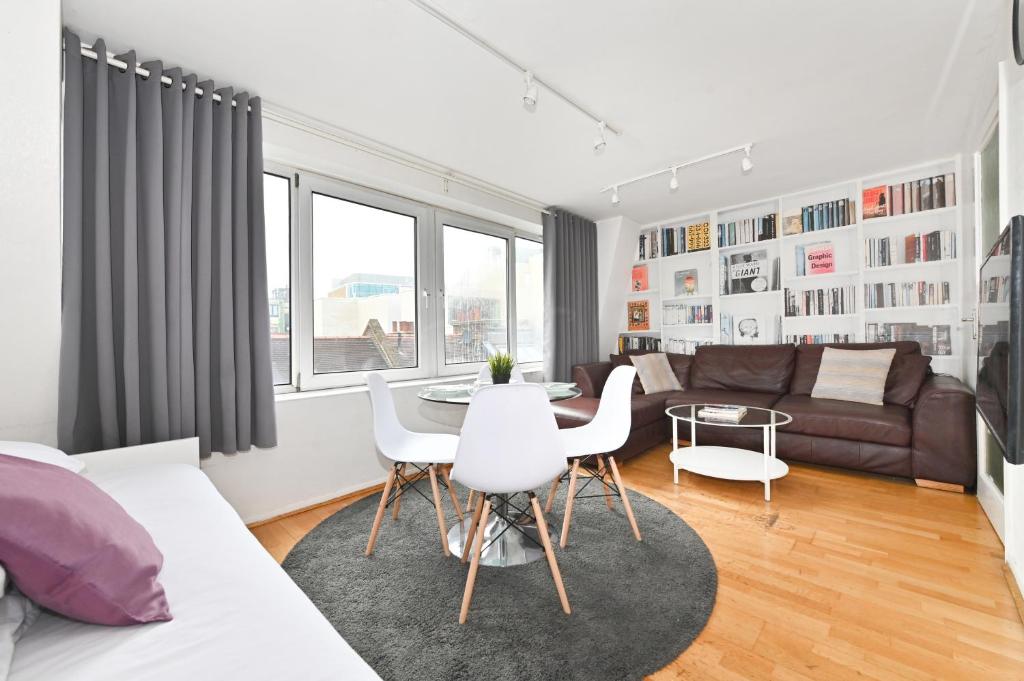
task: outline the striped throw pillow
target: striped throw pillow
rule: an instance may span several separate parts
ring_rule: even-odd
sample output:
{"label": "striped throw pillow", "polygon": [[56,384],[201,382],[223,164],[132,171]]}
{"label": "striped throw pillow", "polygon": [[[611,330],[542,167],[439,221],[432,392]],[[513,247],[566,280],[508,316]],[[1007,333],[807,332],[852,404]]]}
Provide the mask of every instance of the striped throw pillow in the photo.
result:
{"label": "striped throw pillow", "polygon": [[631,359],[644,390],[644,394],[649,394],[674,390],[682,390],[682,387],[673,371],[665,353],[649,353],[642,355],[632,355]]}
{"label": "striped throw pillow", "polygon": [[878,405],[882,405],[886,381],[896,350],[894,348],[871,350],[844,350],[826,347],[823,352],[822,358],[815,383],[811,393],[811,398],[824,398]]}

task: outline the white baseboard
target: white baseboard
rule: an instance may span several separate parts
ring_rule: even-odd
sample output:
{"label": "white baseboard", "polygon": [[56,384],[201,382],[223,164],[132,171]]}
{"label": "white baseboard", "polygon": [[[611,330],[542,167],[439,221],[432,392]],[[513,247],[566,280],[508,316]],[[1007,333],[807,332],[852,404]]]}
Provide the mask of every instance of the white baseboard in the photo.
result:
{"label": "white baseboard", "polygon": [[979,471],[977,487],[977,498],[992,526],[1001,541],[1005,544],[1004,502],[1003,495],[989,476],[984,471]]}

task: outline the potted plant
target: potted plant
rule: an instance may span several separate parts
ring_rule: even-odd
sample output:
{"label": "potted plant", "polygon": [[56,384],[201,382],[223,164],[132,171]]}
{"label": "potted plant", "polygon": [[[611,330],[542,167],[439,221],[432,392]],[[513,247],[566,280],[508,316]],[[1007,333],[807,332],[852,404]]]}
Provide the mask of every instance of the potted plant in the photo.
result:
{"label": "potted plant", "polygon": [[490,371],[493,384],[508,384],[510,379],[512,370],[515,363],[511,356],[506,353],[496,353],[488,358],[487,363]]}

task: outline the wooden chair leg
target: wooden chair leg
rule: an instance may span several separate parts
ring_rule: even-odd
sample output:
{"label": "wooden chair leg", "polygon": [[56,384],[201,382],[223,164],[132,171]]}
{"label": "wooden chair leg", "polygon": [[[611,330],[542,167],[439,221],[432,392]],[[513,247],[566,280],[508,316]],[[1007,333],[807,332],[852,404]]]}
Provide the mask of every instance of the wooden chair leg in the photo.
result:
{"label": "wooden chair leg", "polygon": [[611,492],[605,482],[605,477],[607,473],[604,461],[604,457],[601,455],[595,455],[597,461],[598,473],[607,508],[612,511],[613,505]]}
{"label": "wooden chair leg", "polygon": [[549,566],[563,610],[567,614],[571,614],[571,610],[564,587],[559,568],[551,544],[547,525],[541,509],[540,504],[535,495],[530,495],[532,507],[537,521],[538,532],[547,557]]}
{"label": "wooden chair leg", "polygon": [[451,552],[448,546],[446,525],[442,503],[436,472],[436,466],[431,464],[428,469],[440,534],[441,545],[445,556],[450,556]]}
{"label": "wooden chair leg", "polygon": [[475,533],[473,558],[468,573],[458,622],[463,625],[467,619],[477,572],[479,567],[483,540],[490,509],[490,504],[489,500],[483,500],[481,516]]}
{"label": "wooden chair leg", "polygon": [[544,509],[544,513],[550,513],[553,507],[555,496],[560,485],[561,475],[558,475],[553,481],[550,488],[549,494],[546,501]]}
{"label": "wooden chair leg", "polygon": [[474,511],[474,499],[476,494],[475,490],[470,489],[468,493],[467,502],[465,510],[468,513]]}
{"label": "wooden chair leg", "polygon": [[394,484],[397,474],[397,468],[392,466],[383,491],[381,497],[372,527],[369,539],[365,553],[366,556],[370,556],[373,552],[374,547],[390,493]]}
{"label": "wooden chair leg", "polygon": [[623,484],[615,461],[613,456],[609,456],[608,460],[611,470],[613,479],[618,490],[624,507],[625,512],[637,542],[642,540],[628,497],[625,486]]}
{"label": "wooden chair leg", "polygon": [[407,466],[408,465],[403,463],[400,470],[398,478],[399,488],[392,509],[392,520],[397,521],[399,514],[402,496],[403,496],[404,490],[402,490],[402,481],[405,477]]}
{"label": "wooden chair leg", "polygon": [[447,467],[442,467],[442,475],[446,483],[449,495],[460,522],[464,520],[464,515],[454,487],[451,480],[449,471]]}
{"label": "wooden chair leg", "polygon": [[474,511],[471,522],[467,529],[467,535],[464,544],[463,552],[461,557],[461,561],[464,565],[468,559],[475,535],[476,529],[480,519],[485,499],[485,495],[480,493],[477,505]]}
{"label": "wooden chair leg", "polygon": [[576,490],[576,485],[580,460],[574,459],[569,483],[567,497],[560,543],[561,548],[565,548],[567,544],[567,539],[569,531]]}

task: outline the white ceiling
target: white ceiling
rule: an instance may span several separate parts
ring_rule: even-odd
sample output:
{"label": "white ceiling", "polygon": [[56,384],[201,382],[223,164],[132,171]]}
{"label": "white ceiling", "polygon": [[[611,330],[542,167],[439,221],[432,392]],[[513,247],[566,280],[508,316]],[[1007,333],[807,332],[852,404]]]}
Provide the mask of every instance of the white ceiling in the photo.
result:
{"label": "white ceiling", "polygon": [[[101,34],[112,49],[135,47],[141,60],[153,57],[262,95],[266,101],[327,122],[524,195],[598,219],[620,213],[642,223],[751,200],[964,151],[983,126],[996,94],[995,57],[1005,51],[1006,0],[771,0],[613,2],[607,0],[433,0],[438,8],[625,132],[599,157],[591,151],[595,125],[542,89],[536,113],[520,107],[523,77],[405,0],[282,2],[278,0],[136,0],[115,5],[103,0],[64,0],[65,23],[88,39]],[[747,141],[755,142],[753,173],[741,176],[738,155],[680,172],[680,191],[669,195],[666,177],[621,190],[622,204],[614,208],[597,190],[616,181]]]}

